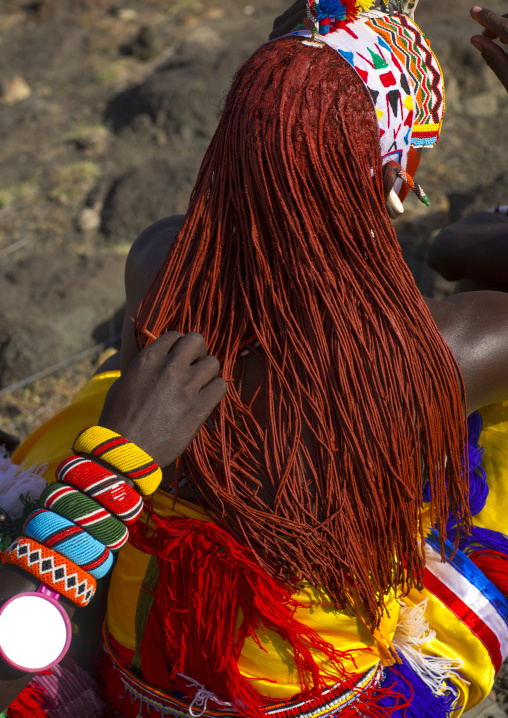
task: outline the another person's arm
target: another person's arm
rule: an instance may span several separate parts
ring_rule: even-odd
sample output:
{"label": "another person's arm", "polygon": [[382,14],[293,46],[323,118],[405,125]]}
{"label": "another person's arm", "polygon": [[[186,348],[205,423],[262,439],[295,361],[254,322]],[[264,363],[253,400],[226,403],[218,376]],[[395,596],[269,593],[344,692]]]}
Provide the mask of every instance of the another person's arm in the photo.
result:
{"label": "another person's arm", "polygon": [[[208,355],[205,341],[201,335],[193,333],[182,336],[173,332],[164,335],[136,356],[130,366],[109,390],[99,422],[101,426],[114,430],[142,448],[162,467],[169,465],[185,450],[215,407],[225,395],[227,387],[223,379],[218,376],[220,367],[217,359]],[[20,593],[36,590],[39,582],[33,577],[16,566],[6,564],[0,566],[0,604]],[[31,674],[21,673],[0,660],[0,710],[5,709],[32,678]],[[61,602],[71,618],[77,608],[62,596]]]}
{"label": "another person's arm", "polygon": [[508,54],[494,40],[499,39],[503,44],[508,44],[508,19],[504,16],[499,16],[490,10],[482,8],[478,6],[474,6],[471,10],[471,15],[475,21],[479,23],[484,29],[481,35],[475,35],[470,39],[473,46],[480,51],[484,60],[493,71],[504,86],[508,90]]}
{"label": "another person's arm", "polygon": [[452,352],[460,368],[465,386],[468,413],[487,405],[505,400],[508,396],[508,294],[497,291],[476,291],[456,294],[444,300],[426,300],[436,325]]}
{"label": "another person's arm", "polygon": [[427,263],[449,281],[469,280],[484,289],[488,287],[508,291],[508,216],[489,212],[477,212],[443,229],[435,239],[427,254]]}
{"label": "another person's arm", "polygon": [[[478,286],[473,288],[493,288],[508,291],[508,217],[499,214],[479,211],[440,231],[427,255],[428,264],[448,280],[469,280]],[[495,40],[500,40],[503,44],[508,44],[508,19],[476,5],[471,10],[471,15],[476,22],[484,28],[483,33],[472,37],[471,42],[481,53],[483,58],[508,91],[508,55]]]}

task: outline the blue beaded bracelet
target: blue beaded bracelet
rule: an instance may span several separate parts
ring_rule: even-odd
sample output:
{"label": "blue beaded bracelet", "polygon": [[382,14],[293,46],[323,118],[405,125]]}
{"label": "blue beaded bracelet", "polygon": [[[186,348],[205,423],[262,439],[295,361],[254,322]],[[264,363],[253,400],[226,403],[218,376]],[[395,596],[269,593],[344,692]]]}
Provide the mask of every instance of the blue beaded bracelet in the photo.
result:
{"label": "blue beaded bracelet", "polygon": [[24,526],[24,535],[42,544],[47,547],[55,550],[82,568],[96,578],[101,578],[107,574],[113,563],[113,556],[110,550],[76,524],[50,510],[42,508],[32,513],[27,519]]}

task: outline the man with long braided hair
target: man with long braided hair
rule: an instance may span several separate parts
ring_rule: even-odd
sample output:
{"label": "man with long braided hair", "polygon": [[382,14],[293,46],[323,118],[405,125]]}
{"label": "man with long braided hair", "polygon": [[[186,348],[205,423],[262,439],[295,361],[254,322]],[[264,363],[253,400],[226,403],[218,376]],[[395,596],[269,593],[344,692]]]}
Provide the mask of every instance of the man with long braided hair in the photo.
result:
{"label": "man with long braided hair", "polygon": [[104,637],[108,656],[106,697],[123,716],[171,715],[238,716],[393,716],[450,718],[475,705],[490,691],[493,677],[508,649],[508,602],[492,578],[506,570],[506,537],[470,534],[471,516],[485,506],[485,486],[478,471],[478,419],[466,416],[479,407],[508,396],[508,296],[491,292],[437,303],[423,300],[404,261],[389,216],[401,207],[394,195],[403,179],[413,185],[414,150],[438,139],[443,101],[440,73],[421,33],[403,13],[390,14],[325,2],[309,9],[309,22],[319,26],[264,45],[237,71],[216,133],[205,156],[185,218],[164,220],[139,237],[127,266],[128,316],[136,315],[135,334],[126,320],[121,360],[126,368],[139,348],[166,331],[199,331],[222,364],[229,393],[177,465],[168,468],[144,522],[134,526],[113,572]]}

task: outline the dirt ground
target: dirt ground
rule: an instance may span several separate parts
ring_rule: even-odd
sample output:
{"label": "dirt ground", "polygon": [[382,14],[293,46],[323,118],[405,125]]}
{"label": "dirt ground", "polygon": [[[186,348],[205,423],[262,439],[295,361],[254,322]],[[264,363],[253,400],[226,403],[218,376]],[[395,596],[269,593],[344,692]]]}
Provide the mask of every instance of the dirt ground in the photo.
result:
{"label": "dirt ground", "polygon": [[[0,428],[23,437],[66,403],[98,364],[106,346],[116,346],[123,313],[123,266],[130,244],[144,227],[167,214],[184,212],[202,154],[213,132],[222,100],[236,66],[269,35],[273,19],[290,1],[279,0],[104,0],[1,0],[0,19]],[[421,0],[416,19],[431,40],[445,75],[447,109],[441,141],[436,149],[426,152],[418,178],[433,203],[429,211],[412,200],[397,229],[406,258],[424,295],[444,297],[454,288],[436,275],[424,263],[425,252],[439,228],[472,210],[508,201],[508,98],[467,39],[477,30],[468,13],[470,0]],[[508,674],[497,686],[499,699],[508,701]],[[497,0],[488,6],[503,13],[507,5]]]}
{"label": "dirt ground", "polygon": [[[213,132],[230,77],[243,58],[267,38],[274,17],[285,8],[285,0],[167,0],[32,0],[2,0],[0,15],[0,407],[3,429],[23,436],[70,397],[93,366],[105,345],[115,343],[122,321],[124,259],[133,240],[144,227],[163,216],[184,211],[203,152]],[[433,273],[422,260],[436,230],[468,210],[503,201],[508,153],[507,95],[467,40],[474,30],[467,0],[421,0],[417,20],[430,38],[445,73],[447,112],[441,141],[436,149],[426,152],[418,178],[433,202],[430,210],[413,201],[399,224],[399,236],[408,262],[424,294],[443,297],[453,288]],[[47,376],[12,390],[41,372]],[[492,9],[506,9],[498,1]]]}

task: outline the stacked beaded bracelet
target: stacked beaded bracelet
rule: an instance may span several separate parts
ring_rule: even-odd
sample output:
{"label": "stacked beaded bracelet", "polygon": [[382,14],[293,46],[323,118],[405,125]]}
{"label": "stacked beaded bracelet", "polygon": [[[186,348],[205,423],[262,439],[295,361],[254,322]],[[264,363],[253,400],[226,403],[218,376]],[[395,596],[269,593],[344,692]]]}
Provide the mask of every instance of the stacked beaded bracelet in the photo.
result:
{"label": "stacked beaded bracelet", "polygon": [[[70,622],[58,599],[61,594],[79,606],[87,606],[96,591],[96,580],[108,572],[113,562],[112,552],[118,551],[128,539],[128,525],[137,519],[143,508],[142,497],[121,478],[87,458],[73,456],[61,463],[56,472],[56,482],[45,489],[40,500],[41,506],[28,517],[24,526],[25,536],[18,538],[4,554],[4,562],[16,565],[30,573],[42,582],[38,591],[24,593],[9,600],[0,609],[0,655],[18,669],[34,671],[44,670],[58,662],[67,650],[70,640]],[[75,443],[75,450],[105,461],[134,482],[140,493],[147,495],[156,490],[162,477],[161,469],[146,453],[121,436],[102,427],[91,427],[80,434]],[[28,626],[27,616],[33,620]]]}
{"label": "stacked beaded bracelet", "polygon": [[[95,579],[106,575],[112,563],[112,552],[118,551],[128,538],[127,524],[134,522],[142,512],[143,504],[141,496],[124,481],[102,467],[80,457],[70,457],[62,462],[56,471],[56,482],[47,486],[41,497],[42,508],[32,513],[24,524],[25,537],[45,549],[44,559],[51,559],[52,564],[46,562],[44,566],[66,567],[66,573],[48,571],[44,573],[44,582],[51,588],[64,595],[79,606],[87,605],[94,595],[96,583]],[[76,574],[77,569],[94,591],[80,591],[76,597],[73,592],[62,591],[61,576]],[[9,563],[14,563],[27,570],[26,557],[11,548],[5,555]],[[30,573],[36,574],[39,558],[33,553],[33,569]]]}
{"label": "stacked beaded bracelet", "polygon": [[126,526],[98,502],[75,488],[57,481],[46,488],[40,498],[41,504],[46,508],[73,522],[87,532],[95,539],[111,551],[117,551],[126,543],[129,534]]}
{"label": "stacked beaded bracelet", "polygon": [[37,541],[50,549],[55,549],[69,560],[75,563],[96,578],[101,578],[106,575],[113,563],[113,558],[110,550],[86,531],[73,522],[45,508],[41,508],[33,512],[27,519],[24,526],[24,535]]}
{"label": "stacked beaded bracelet", "polygon": [[[49,568],[44,574],[44,583],[82,606],[90,602],[95,590],[95,580],[107,574],[113,562],[112,552],[119,550],[128,539],[128,525],[136,521],[144,506],[139,493],[121,478],[89,459],[74,455],[62,462],[56,472],[56,482],[47,486],[41,497],[41,508],[33,512],[27,519],[24,526],[24,548],[31,541],[38,551],[44,549],[44,566]],[[129,441],[112,431],[98,426],[84,430],[77,438],[74,446],[76,450],[108,462],[124,475],[133,480],[138,490],[146,495],[156,490],[163,473],[150,456]],[[80,585],[93,586],[93,590],[80,590],[78,597],[73,591],[62,590],[61,576],[75,576],[79,570]],[[6,554],[6,560],[27,570],[27,557],[20,554],[16,542]],[[39,554],[32,552],[31,573],[38,572]],[[56,573],[50,569],[55,566],[59,569]],[[71,578],[71,584],[77,579]]]}
{"label": "stacked beaded bracelet", "polygon": [[25,536],[17,539],[4,554],[4,562],[18,566],[40,581],[38,590],[19,594],[6,601],[0,608],[0,657],[20,671],[38,672],[47,670],[60,661],[68,650],[72,633],[69,617],[58,599],[63,595],[78,606],[87,606],[96,591],[96,579],[69,559],[31,538]]}

